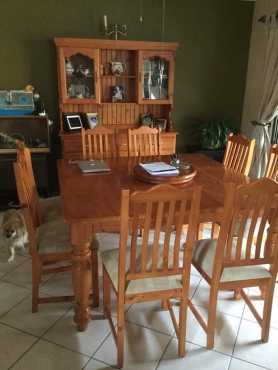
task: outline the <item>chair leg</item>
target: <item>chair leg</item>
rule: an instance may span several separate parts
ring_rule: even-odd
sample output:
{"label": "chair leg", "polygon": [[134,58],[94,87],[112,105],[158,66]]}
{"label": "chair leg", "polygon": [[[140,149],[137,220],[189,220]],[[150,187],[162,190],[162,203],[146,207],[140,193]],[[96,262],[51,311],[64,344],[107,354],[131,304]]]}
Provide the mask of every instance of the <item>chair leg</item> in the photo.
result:
{"label": "chair leg", "polygon": [[104,267],[103,268],[103,311],[105,318],[107,318],[111,316],[111,288],[109,278],[107,273]]}
{"label": "chair leg", "polygon": [[91,253],[92,271],[92,287],[93,303],[93,307],[98,307],[99,305],[99,285],[98,266],[98,253],[97,249],[93,249]]}
{"label": "chair leg", "polygon": [[185,347],[186,327],[187,307],[187,298],[187,294],[182,297],[180,302],[179,317],[179,328],[178,347],[178,353],[180,357],[184,357],[185,355]]}
{"label": "chair leg", "polygon": [[262,329],[261,338],[262,342],[267,342],[269,338],[269,334],[271,317],[272,304],[273,300],[273,296],[275,285],[275,281],[273,280],[268,285],[264,291],[264,301],[263,316]]}
{"label": "chair leg", "polygon": [[168,310],[167,300],[162,300],[161,303],[161,309],[164,310]]}
{"label": "chair leg", "polygon": [[124,317],[124,304],[119,303],[119,299],[118,299],[117,322],[117,365],[118,369],[123,367],[124,357],[124,328],[125,324]]}
{"label": "chair leg", "polygon": [[234,299],[237,300],[241,299],[241,294],[240,293],[241,289],[235,289],[234,292]]}
{"label": "chair leg", "polygon": [[42,267],[40,262],[34,257],[32,259],[32,313],[34,313],[38,312],[38,308],[39,290],[39,286],[41,278],[42,270],[41,272]]}
{"label": "chair leg", "polygon": [[210,290],[210,294],[208,312],[207,334],[207,348],[211,350],[214,346],[215,327],[216,323],[216,317],[217,299],[218,291],[217,287],[213,286],[211,286]]}

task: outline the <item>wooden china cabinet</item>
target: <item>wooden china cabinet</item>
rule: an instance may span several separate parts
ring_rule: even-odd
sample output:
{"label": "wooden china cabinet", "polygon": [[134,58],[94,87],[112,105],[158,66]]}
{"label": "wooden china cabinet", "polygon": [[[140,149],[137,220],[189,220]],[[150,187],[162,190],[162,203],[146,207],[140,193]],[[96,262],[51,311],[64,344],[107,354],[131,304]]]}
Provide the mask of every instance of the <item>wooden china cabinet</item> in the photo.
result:
{"label": "wooden china cabinet", "polygon": [[[173,105],[175,52],[178,47],[177,43],[90,39],[55,38],[57,53],[59,101],[63,157],[72,159],[81,157],[82,148],[80,132],[64,132],[64,114],[71,113],[81,114],[88,113],[97,113],[100,123],[115,130],[119,155],[128,156],[127,143],[127,129],[139,126],[142,115],[149,114],[156,119],[166,119],[166,130],[161,133],[161,154],[173,154],[176,149],[176,133],[173,129],[170,116]],[[122,69],[117,75],[111,66],[119,62]],[[120,99],[114,94],[116,88],[122,93]]]}

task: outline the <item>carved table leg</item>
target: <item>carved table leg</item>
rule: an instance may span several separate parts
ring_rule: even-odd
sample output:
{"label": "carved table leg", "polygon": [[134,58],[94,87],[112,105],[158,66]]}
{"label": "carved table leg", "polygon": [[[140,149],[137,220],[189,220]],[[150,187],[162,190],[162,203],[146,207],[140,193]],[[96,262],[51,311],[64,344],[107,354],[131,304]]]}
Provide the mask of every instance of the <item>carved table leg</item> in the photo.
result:
{"label": "carved table leg", "polygon": [[73,245],[73,256],[72,254],[73,266],[72,276],[73,282],[73,286],[75,298],[75,313],[74,320],[77,325],[79,331],[85,331],[90,318],[89,305],[89,298],[92,284],[91,279],[92,276],[91,271],[91,253],[90,246],[92,235],[92,225],[85,223],[75,223],[71,225],[71,241]]}

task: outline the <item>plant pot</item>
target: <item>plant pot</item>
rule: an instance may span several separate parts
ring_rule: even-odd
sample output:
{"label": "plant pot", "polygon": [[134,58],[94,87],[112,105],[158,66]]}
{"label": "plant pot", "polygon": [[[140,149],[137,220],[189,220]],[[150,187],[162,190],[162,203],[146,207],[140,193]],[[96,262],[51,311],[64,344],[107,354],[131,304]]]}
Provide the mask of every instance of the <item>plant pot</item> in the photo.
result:
{"label": "plant pot", "polygon": [[217,161],[222,162],[224,157],[224,149],[202,149],[197,152],[205,155],[212,159]]}

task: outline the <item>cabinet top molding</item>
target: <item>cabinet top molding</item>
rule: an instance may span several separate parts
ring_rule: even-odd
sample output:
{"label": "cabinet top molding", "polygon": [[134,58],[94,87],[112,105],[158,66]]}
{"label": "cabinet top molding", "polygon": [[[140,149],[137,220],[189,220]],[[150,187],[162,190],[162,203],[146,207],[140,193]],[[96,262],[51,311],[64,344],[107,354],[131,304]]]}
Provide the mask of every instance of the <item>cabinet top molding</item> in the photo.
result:
{"label": "cabinet top molding", "polygon": [[95,39],[81,38],[65,38],[56,37],[54,40],[56,47],[75,47],[79,48],[82,47],[86,48],[109,49],[117,49],[140,50],[164,50],[175,51],[180,45],[176,42],[160,42],[144,41],[122,40]]}

